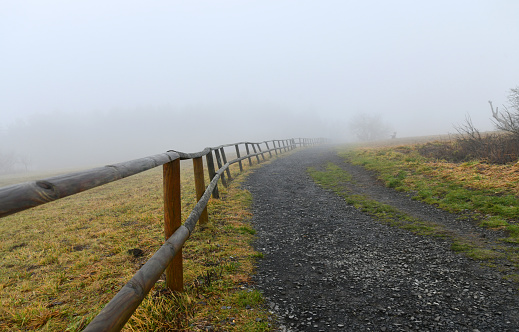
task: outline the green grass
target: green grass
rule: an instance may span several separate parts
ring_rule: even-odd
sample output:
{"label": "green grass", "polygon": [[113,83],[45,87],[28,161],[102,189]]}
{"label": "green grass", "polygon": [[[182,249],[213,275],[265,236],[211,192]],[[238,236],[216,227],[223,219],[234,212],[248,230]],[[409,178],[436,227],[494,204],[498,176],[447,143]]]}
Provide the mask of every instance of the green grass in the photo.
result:
{"label": "green grass", "polygon": [[[482,164],[476,161],[452,166],[447,163],[438,163],[434,160],[429,160],[421,156],[411,147],[404,151],[400,148],[361,149],[353,150],[345,148],[339,154],[353,164],[360,165],[370,170],[376,171],[379,177],[387,186],[402,191],[415,193],[415,198],[436,206],[453,213],[469,213],[474,217],[482,219],[481,226],[486,227],[504,227],[509,231],[510,237],[506,241],[513,242],[519,242],[519,233],[514,231],[515,224],[519,215],[519,194],[514,187],[510,188],[503,184],[493,187],[479,185],[484,175],[474,174]],[[444,167],[457,167],[457,176],[443,174]],[[502,176],[498,172],[493,175],[496,181]],[[491,216],[490,221],[485,221],[486,216]],[[494,168],[495,173],[500,169]]]}
{"label": "green grass", "polygon": [[[508,255],[509,259],[519,258],[515,253],[511,252],[505,255],[503,248],[486,248],[476,241],[472,239],[464,238],[447,229],[442,225],[435,223],[423,221],[408,214],[390,205],[382,203],[363,195],[353,194],[349,188],[348,181],[342,181],[337,179],[351,179],[351,176],[337,165],[332,165],[328,163],[322,172],[314,168],[309,168],[308,172],[316,182],[323,187],[332,190],[345,199],[347,203],[352,205],[381,222],[410,231],[418,235],[438,237],[446,238],[452,241],[451,249],[456,252],[462,253],[470,258],[482,261],[490,261],[504,258]],[[501,227],[509,225],[503,220],[495,217],[487,219],[485,226]],[[396,176],[396,178],[401,177],[401,172],[393,172]],[[519,226],[514,230],[519,234]],[[388,181],[388,185],[393,182]],[[342,186],[338,184],[342,182]]]}
{"label": "green grass", "polygon": [[351,175],[345,172],[339,167],[333,163],[329,162],[324,166],[325,170],[323,171],[318,171],[314,168],[310,168],[308,171],[314,180],[318,183],[322,184],[326,184],[326,187],[332,190],[337,191],[344,187],[344,185],[352,180]]}
{"label": "green grass", "polygon": [[[33,330],[42,331],[81,331],[164,242],[163,217],[162,169],[161,167],[76,195],[7,217],[0,220],[0,330],[19,331]],[[126,325],[123,331],[166,331],[177,330],[204,331],[209,324],[218,330],[237,331],[267,331],[268,312],[263,308],[261,294],[257,293],[243,297],[241,287],[248,284],[256,259],[262,255],[254,251],[251,245],[255,232],[249,224],[251,195],[238,187],[245,175],[237,175],[237,164],[230,169],[235,178],[228,189],[219,185],[221,200],[211,199],[208,206],[210,224],[202,230],[198,227],[183,247],[184,267],[184,294],[172,294],[165,287],[163,276]],[[192,169],[190,163],[182,163],[182,219],[184,220],[196,202]],[[134,257],[127,252],[135,247],[144,251],[143,257]],[[242,304],[246,302],[251,308],[246,309]]]}
{"label": "green grass", "polygon": [[[345,199],[347,203],[352,205],[365,213],[374,217],[378,220],[394,226],[404,228],[419,234],[426,235],[444,236],[445,231],[440,225],[424,222],[405,213],[390,205],[379,202],[363,195],[352,194],[348,188],[347,183],[352,180],[351,175],[337,165],[328,162],[324,171],[319,171],[314,168],[309,168],[308,171],[311,176],[317,183],[325,188],[330,189]],[[338,183],[337,179],[341,179]]]}

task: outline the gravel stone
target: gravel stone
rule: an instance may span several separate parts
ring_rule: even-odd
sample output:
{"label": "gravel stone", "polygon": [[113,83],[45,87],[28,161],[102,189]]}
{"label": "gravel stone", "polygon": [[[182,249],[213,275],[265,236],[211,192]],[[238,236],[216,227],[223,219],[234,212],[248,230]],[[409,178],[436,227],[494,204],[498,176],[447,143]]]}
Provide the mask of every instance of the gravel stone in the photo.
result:
{"label": "gravel stone", "polygon": [[[253,194],[253,225],[257,231],[256,249],[265,255],[259,262],[254,279],[256,286],[266,297],[270,311],[279,317],[276,331],[519,331],[519,298],[514,284],[503,279],[499,273],[448,249],[451,244],[446,240],[415,235],[405,230],[379,223],[348,204],[339,196],[316,185],[306,172],[308,167],[319,167],[337,156],[331,148],[311,148],[295,152],[254,171],[242,186]],[[417,209],[414,200],[384,187],[384,197],[398,199],[404,207],[406,198],[409,202],[409,209]],[[436,208],[418,209],[421,214],[434,219],[438,212]],[[371,186],[383,188],[371,177]],[[449,219],[440,213],[439,219]],[[369,187],[367,177],[363,182]]]}

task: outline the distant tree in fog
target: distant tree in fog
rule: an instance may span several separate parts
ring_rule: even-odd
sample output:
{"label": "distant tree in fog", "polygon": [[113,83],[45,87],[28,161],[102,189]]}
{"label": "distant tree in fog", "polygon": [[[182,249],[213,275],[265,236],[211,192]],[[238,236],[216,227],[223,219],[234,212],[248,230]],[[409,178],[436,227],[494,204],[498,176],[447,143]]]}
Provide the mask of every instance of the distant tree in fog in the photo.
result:
{"label": "distant tree in fog", "polygon": [[27,156],[20,156],[13,152],[7,152],[7,153],[0,151],[0,174],[4,174],[13,173],[21,171],[28,171],[31,166],[32,162],[31,158]]}
{"label": "distant tree in fog", "polygon": [[391,137],[391,127],[382,121],[381,117],[377,115],[359,114],[350,120],[348,127],[351,132],[361,141],[371,141],[376,140],[387,139]]}
{"label": "distant tree in fog", "polygon": [[15,167],[17,160],[16,155],[13,153],[4,153],[0,151],[0,173],[10,173],[15,171]]}
{"label": "distant tree in fog", "polygon": [[32,163],[32,161],[31,157],[27,156],[20,156],[19,159],[19,161],[24,168],[26,172],[30,170],[29,169]]}

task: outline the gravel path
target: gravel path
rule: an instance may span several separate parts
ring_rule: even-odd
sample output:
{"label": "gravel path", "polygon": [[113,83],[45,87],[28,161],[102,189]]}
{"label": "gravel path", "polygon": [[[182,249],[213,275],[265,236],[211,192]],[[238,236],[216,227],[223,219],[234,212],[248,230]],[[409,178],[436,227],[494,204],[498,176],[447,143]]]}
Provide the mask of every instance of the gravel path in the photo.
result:
{"label": "gravel path", "polygon": [[[299,151],[276,160],[252,173],[244,185],[253,195],[253,221],[258,237],[255,247],[266,255],[258,264],[255,286],[263,292],[271,309],[279,318],[279,331],[519,331],[519,298],[514,285],[502,279],[501,275],[449,250],[449,243],[444,240],[418,236],[401,229],[381,224],[350,206],[340,197],[317,186],[306,173],[307,167],[319,167],[336,156],[331,149],[314,148]],[[434,218],[435,209],[420,211]],[[392,195],[391,190],[384,195]]]}

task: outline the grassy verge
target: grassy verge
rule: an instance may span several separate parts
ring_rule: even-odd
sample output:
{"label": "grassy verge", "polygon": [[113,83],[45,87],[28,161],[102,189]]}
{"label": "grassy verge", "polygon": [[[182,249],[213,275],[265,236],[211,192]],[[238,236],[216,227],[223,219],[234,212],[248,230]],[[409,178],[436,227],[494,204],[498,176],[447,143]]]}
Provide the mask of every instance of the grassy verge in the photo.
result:
{"label": "grassy verge", "polygon": [[[43,331],[80,331],[120,289],[163,242],[162,177],[161,167],[156,169],[33,209],[0,219],[0,329],[14,331],[38,330]],[[204,331],[212,325],[213,330],[242,331],[267,331],[270,318],[262,306],[262,294],[248,287],[249,277],[253,271],[254,262],[259,256],[250,245],[255,233],[247,222],[249,216],[250,194],[239,188],[243,173],[226,189],[220,186],[221,200],[211,200],[209,206],[210,225],[205,230],[197,229],[183,248],[184,264],[185,292],[180,295],[171,294],[165,289],[163,277],[126,325],[124,331]],[[191,165],[182,163],[182,210],[184,219],[196,202]],[[235,164],[232,173],[237,173]]]}
{"label": "grassy verge", "polygon": [[480,226],[492,228],[503,228],[507,230],[509,235],[505,240],[514,243],[519,243],[519,227],[517,218],[519,214],[519,164],[499,165],[492,165],[477,161],[460,163],[453,163],[425,158],[418,153],[419,146],[402,146],[397,147],[369,149],[343,150],[339,154],[351,162],[377,172],[380,178],[389,187],[413,193],[415,198],[454,213],[463,214],[479,220]]}
{"label": "grassy verge", "polygon": [[[519,257],[517,250],[496,245],[490,246],[481,243],[478,239],[463,237],[439,224],[431,222],[427,222],[414,217],[390,205],[382,203],[363,195],[355,194],[349,189],[353,180],[351,175],[337,165],[329,162],[321,171],[314,168],[309,168],[308,172],[317,183],[325,188],[329,189],[344,197],[347,203],[352,205],[369,215],[380,221],[395,227],[399,227],[420,235],[446,238],[451,241],[451,249],[464,254],[469,257],[485,262],[485,264],[494,266],[498,260],[506,259],[510,262],[518,267]],[[510,273],[509,277],[515,279],[518,277],[515,273]],[[399,169],[393,173],[398,180],[400,169]],[[388,179],[387,184],[395,183]],[[380,164],[386,168],[388,164]]]}

